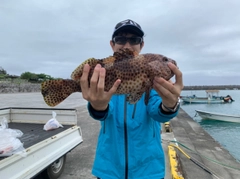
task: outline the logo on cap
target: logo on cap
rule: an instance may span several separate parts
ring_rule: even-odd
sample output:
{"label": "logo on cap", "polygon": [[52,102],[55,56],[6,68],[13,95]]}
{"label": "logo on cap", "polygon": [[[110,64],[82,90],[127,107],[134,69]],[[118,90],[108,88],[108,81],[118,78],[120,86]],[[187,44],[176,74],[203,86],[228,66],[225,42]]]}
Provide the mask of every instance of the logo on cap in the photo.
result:
{"label": "logo on cap", "polygon": [[136,33],[142,37],[144,34],[140,25],[132,20],[128,19],[123,21],[122,21],[117,24],[114,29],[114,31],[112,37],[118,32],[121,30],[119,29],[131,29],[135,31]]}
{"label": "logo on cap", "polygon": [[131,25],[136,26],[140,29],[141,29],[140,25],[137,23],[129,19],[122,21],[115,26],[115,30],[116,30],[123,26],[127,25]]}

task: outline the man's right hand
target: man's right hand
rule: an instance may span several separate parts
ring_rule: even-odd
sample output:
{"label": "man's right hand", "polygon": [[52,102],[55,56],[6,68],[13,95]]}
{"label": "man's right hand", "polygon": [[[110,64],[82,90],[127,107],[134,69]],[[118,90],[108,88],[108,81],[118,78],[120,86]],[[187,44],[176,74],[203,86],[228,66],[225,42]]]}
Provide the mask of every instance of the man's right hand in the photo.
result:
{"label": "man's right hand", "polygon": [[108,92],[104,91],[106,70],[105,68],[102,68],[100,64],[97,64],[95,68],[92,76],[90,80],[90,84],[89,85],[88,79],[90,68],[91,67],[88,64],[84,65],[82,76],[80,80],[80,84],[83,98],[90,102],[91,105],[95,110],[100,111],[107,109],[108,105],[109,102],[112,96],[116,91],[121,82],[121,80],[120,79],[116,80],[114,84],[110,90]]}

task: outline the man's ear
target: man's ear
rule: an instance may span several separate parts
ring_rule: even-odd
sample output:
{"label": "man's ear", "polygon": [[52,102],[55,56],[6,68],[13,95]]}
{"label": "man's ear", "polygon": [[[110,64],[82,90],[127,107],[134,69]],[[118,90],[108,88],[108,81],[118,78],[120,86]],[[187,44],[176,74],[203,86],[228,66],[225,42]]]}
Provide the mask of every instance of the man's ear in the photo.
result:
{"label": "man's ear", "polygon": [[115,44],[111,39],[110,41],[110,45],[112,49],[113,51],[113,49],[115,45]]}

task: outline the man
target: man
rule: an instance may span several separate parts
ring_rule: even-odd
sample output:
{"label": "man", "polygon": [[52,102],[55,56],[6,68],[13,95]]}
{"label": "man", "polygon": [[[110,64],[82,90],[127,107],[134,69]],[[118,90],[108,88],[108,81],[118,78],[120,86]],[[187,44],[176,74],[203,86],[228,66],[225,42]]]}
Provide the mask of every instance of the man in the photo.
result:
{"label": "man", "polygon": [[[106,70],[98,64],[95,68],[89,84],[88,80],[88,76],[90,68],[89,65],[85,65],[80,82],[83,98],[88,101],[88,109],[91,116],[95,119],[101,121],[101,129],[99,135],[95,159],[92,172],[97,177],[103,179],[159,179],[164,178],[165,172],[164,153],[161,145],[160,126],[160,122],[166,122],[177,115],[179,107],[179,97],[183,87],[182,78],[182,74],[174,64],[169,63],[168,65],[174,73],[176,80],[175,84],[160,77],[155,77],[154,82],[154,88],[150,93],[149,103],[146,106],[144,102],[144,94],[141,98],[135,105],[126,102],[126,95],[113,95],[121,82],[121,78],[117,80],[109,91],[104,91],[105,79]],[[140,53],[144,45],[143,37],[144,33],[139,24],[128,19],[117,24],[115,28],[110,42],[113,52],[117,52],[121,49],[127,48],[136,52]]]}

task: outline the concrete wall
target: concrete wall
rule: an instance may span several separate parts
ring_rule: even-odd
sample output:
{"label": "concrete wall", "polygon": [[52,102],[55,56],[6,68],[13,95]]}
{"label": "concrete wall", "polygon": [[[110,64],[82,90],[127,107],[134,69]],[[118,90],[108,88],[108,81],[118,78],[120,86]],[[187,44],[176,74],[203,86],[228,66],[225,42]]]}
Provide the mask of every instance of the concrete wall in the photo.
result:
{"label": "concrete wall", "polygon": [[0,82],[0,93],[10,93],[27,92],[39,92],[40,90],[40,88],[41,84],[24,83],[14,83],[4,82]]}

